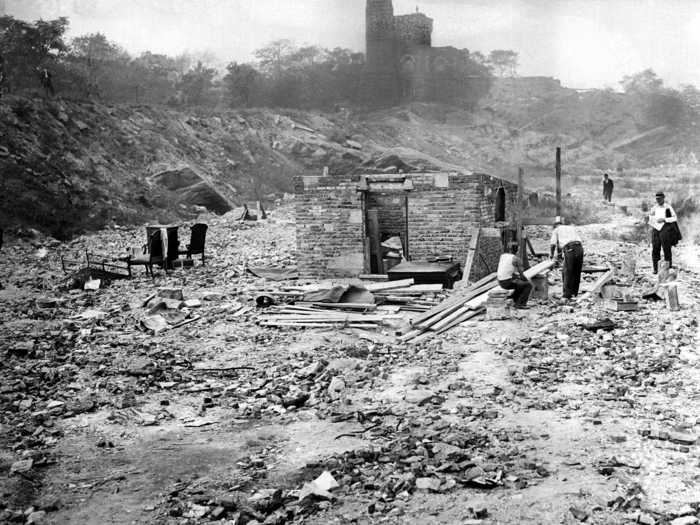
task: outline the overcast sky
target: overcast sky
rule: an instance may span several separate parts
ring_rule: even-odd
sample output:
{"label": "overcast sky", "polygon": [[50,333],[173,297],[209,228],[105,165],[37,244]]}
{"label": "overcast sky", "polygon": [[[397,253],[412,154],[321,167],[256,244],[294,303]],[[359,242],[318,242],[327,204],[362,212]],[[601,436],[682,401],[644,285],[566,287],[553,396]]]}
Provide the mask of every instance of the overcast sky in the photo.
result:
{"label": "overcast sky", "polygon": [[[394,0],[395,13],[415,12],[416,6],[434,19],[433,45],[448,45],[487,52],[493,49],[513,49],[520,54],[520,75],[553,75],[570,87],[617,87],[621,77],[651,67],[672,87],[687,83],[700,84],[700,0]],[[253,50],[274,39],[289,38],[298,43],[318,44],[327,47],[341,46],[364,52],[364,0],[0,0],[0,11],[24,19],[70,17],[69,37],[99,31],[131,52],[151,51],[172,54],[188,51],[212,51],[223,61],[250,61]]]}

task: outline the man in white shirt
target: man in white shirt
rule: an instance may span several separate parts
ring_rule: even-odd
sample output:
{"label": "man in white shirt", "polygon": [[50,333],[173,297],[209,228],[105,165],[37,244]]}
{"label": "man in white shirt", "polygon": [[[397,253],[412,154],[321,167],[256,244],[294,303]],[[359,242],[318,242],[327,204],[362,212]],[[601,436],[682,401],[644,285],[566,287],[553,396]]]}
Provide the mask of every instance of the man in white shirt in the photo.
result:
{"label": "man in white shirt", "polygon": [[550,258],[554,259],[555,250],[563,257],[562,273],[563,289],[563,297],[567,299],[577,295],[579,290],[584,254],[581,239],[575,227],[570,225],[564,225],[561,217],[557,216],[555,219],[554,226],[550,243]]}
{"label": "man in white shirt", "polygon": [[661,251],[663,249],[664,258],[670,268],[672,264],[672,247],[680,239],[676,238],[677,226],[677,217],[675,212],[671,206],[665,202],[665,194],[660,191],[655,194],[657,204],[653,207],[649,216],[649,224],[652,229],[652,253],[653,273],[657,274]]}
{"label": "man in white shirt", "polygon": [[511,243],[511,253],[503,253],[500,257],[497,272],[497,278],[500,286],[507,290],[514,290],[512,296],[515,308],[522,309],[527,309],[527,301],[532,289],[532,284],[523,273],[520,259],[516,256],[518,249],[517,243]]}

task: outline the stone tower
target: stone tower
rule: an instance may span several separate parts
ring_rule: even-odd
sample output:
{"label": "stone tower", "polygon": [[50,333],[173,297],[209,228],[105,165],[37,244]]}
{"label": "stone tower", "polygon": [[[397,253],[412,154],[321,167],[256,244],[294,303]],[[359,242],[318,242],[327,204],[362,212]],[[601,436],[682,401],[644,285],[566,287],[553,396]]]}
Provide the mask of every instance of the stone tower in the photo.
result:
{"label": "stone tower", "polygon": [[397,38],[392,0],[367,0],[366,7],[366,62],[363,76],[362,93],[364,100],[371,105],[382,106],[391,105],[397,102],[399,97],[397,58]]}

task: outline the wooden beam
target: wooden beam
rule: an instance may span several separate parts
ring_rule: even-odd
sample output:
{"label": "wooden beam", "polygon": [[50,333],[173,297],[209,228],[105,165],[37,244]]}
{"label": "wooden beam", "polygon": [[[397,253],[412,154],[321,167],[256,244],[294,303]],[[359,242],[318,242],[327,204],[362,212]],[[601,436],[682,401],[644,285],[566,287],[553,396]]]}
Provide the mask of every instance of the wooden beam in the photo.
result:
{"label": "wooden beam", "polygon": [[535,225],[547,225],[552,226],[556,217],[527,217],[522,219],[522,226]]}
{"label": "wooden beam", "polygon": [[519,254],[523,268],[525,269],[529,267],[529,263],[525,246],[525,238],[522,221],[524,214],[523,192],[524,176],[524,172],[523,168],[518,168],[517,209],[516,239],[518,246]]}
{"label": "wooden beam", "polygon": [[578,297],[577,302],[579,303],[588,298],[597,295],[605,284],[613,278],[613,270],[609,270],[609,271],[602,275],[594,284],[591,290]]}
{"label": "wooden beam", "polygon": [[398,280],[394,281],[371,283],[365,284],[364,288],[371,292],[404,288],[411,286],[415,283],[413,277],[408,279]]}
{"label": "wooden beam", "polygon": [[556,150],[555,176],[556,178],[556,212],[557,216],[561,216],[562,212],[561,203],[561,147],[557,147]]}
{"label": "wooden beam", "polygon": [[470,229],[471,235],[466,258],[464,266],[462,281],[468,282],[474,262],[480,234],[480,228],[476,227]]}
{"label": "wooden beam", "polygon": [[384,273],[383,266],[381,245],[379,228],[378,213],[378,209],[369,209],[367,212],[371,250],[374,256],[374,260],[376,267],[376,273]]}

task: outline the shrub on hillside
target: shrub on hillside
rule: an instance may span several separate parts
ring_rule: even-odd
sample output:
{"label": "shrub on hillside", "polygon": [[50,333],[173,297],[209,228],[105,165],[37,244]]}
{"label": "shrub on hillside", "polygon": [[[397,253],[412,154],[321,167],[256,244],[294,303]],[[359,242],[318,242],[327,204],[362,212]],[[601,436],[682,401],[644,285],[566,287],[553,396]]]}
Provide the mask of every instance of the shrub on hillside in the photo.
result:
{"label": "shrub on hillside", "polygon": [[[568,196],[562,198],[562,215],[566,223],[580,225],[599,222],[600,218],[597,210],[591,201],[582,201],[572,197]],[[552,217],[556,216],[556,200],[553,196],[545,194],[539,198],[537,205],[529,207],[528,214],[534,216]]]}
{"label": "shrub on hillside", "polygon": [[688,218],[698,214],[700,211],[700,203],[691,196],[683,198],[679,201],[672,203],[672,206],[676,213],[679,218]]}

